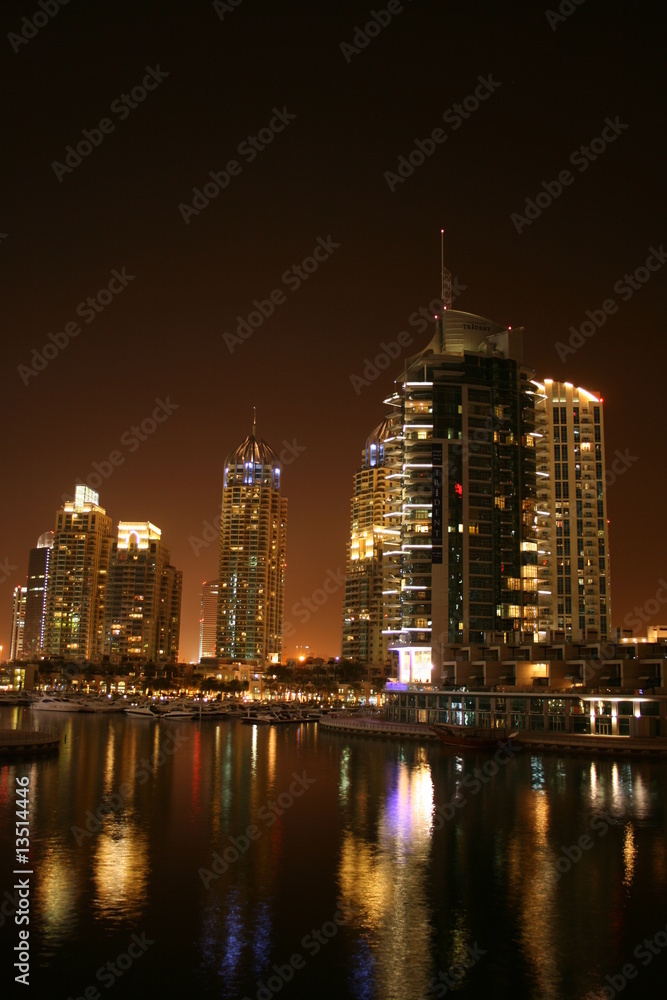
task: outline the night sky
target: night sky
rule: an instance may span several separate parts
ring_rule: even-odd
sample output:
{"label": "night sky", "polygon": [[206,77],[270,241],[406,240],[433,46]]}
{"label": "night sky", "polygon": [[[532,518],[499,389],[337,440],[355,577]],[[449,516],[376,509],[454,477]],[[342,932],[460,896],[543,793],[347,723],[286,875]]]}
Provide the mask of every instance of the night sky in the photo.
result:
{"label": "night sky", "polygon": [[[295,625],[284,652],[306,643],[315,655],[339,655],[342,586],[307,622],[300,602],[344,570],[352,479],[367,433],[379,422],[402,359],[425,346],[432,334],[409,317],[440,295],[440,227],[446,230],[445,260],[455,279],[455,307],[525,329],[525,360],[537,374],[597,390],[604,396],[608,469],[619,451],[625,458],[608,489],[613,624],[654,598],[665,570],[664,320],[658,306],[667,268],[658,266],[665,233],[660,5],[587,0],[545,9],[543,3],[407,2],[377,3],[123,2],[71,0],[35,29],[21,18],[47,19],[36,1],[2,5],[3,193],[0,226],[4,335],[0,640],[8,655],[12,589],[25,579],[29,549],[53,524],[63,496],[102,465],[101,504],[113,518],[157,523],[184,578],[180,659],[197,658],[200,583],[217,576],[218,544],[195,541],[220,510],[224,458],[250,432],[255,404],[258,434],[284,456],[283,491],[289,499],[285,622]],[[403,330],[413,337],[390,367],[364,385],[351,379]],[[575,350],[558,348],[588,319],[587,310],[606,321]],[[274,292],[273,312],[244,339],[236,328]],[[28,371],[51,334],[65,345],[39,370]],[[95,142],[78,163],[66,150],[84,140],[85,129]],[[293,271],[318,247],[318,270]],[[216,195],[191,213],[196,187]],[[111,282],[112,294],[103,291],[99,313],[85,305]],[[140,442],[131,429],[144,421],[151,432]],[[417,139],[426,149],[402,169]],[[537,207],[526,220],[526,201],[541,193]]]}

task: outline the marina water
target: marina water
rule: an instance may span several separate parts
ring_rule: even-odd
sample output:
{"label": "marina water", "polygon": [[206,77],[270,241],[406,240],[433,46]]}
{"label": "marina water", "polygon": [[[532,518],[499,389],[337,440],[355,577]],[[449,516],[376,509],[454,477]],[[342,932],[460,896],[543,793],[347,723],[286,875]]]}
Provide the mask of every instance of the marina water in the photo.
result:
{"label": "marina water", "polygon": [[443,996],[554,1000],[662,997],[667,973],[667,761],[502,751],[489,754],[451,752],[439,745],[373,739],[325,731],[314,724],[255,727],[233,721],[171,722],[112,715],[33,715],[25,708],[0,710],[0,726],[56,727],[63,737],[58,757],[0,763],[0,946],[2,995],[18,995],[16,960],[16,776],[30,777],[30,984],[33,997],[190,997],[262,1000],[316,997],[362,1000],[427,1000]]}

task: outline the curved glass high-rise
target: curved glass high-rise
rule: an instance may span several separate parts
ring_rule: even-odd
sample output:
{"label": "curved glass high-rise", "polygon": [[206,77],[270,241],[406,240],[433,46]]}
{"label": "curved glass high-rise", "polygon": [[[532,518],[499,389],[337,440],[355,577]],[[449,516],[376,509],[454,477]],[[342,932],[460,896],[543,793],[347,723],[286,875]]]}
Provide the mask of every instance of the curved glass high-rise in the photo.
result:
{"label": "curved glass high-rise", "polygon": [[400,525],[395,519],[400,516],[400,503],[391,505],[397,491],[392,486],[391,476],[395,471],[392,461],[400,435],[400,428],[394,414],[389,414],[369,435],[362,453],[362,464],[354,476],[350,515],[350,535],[348,543],[343,614],[342,657],[366,664],[384,665],[388,660],[386,617],[392,614],[392,604],[397,604],[399,567],[396,559],[400,554]]}
{"label": "curved glass high-rise", "polygon": [[238,661],[279,662],[282,654],[287,500],[281,496],[281,467],[278,455],[263,441],[257,438],[254,431],[225,459],[220,536],[220,559],[216,656]]}
{"label": "curved glass high-rise", "polygon": [[434,336],[424,350],[408,359],[393,394],[385,401],[396,413],[401,425],[401,461],[391,480],[400,495],[400,571],[398,620],[386,622],[390,648],[399,655],[399,679],[403,681],[430,681],[434,667],[439,675],[443,646],[455,643],[484,642],[488,635],[501,633],[505,639],[532,636],[537,632],[538,599],[536,527],[535,400],[539,387],[522,361],[522,332],[469,313],[446,309],[437,321]]}

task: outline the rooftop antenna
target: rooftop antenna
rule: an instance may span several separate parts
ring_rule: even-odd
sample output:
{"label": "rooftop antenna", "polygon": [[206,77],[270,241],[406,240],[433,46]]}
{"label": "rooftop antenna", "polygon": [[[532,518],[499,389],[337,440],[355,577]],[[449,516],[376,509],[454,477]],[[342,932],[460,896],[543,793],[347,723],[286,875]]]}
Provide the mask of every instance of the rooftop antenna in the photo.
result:
{"label": "rooftop antenna", "polygon": [[444,261],[444,229],[441,229],[441,289],[443,309],[451,309],[452,303],[452,289],[451,274],[449,270],[445,268]]}
{"label": "rooftop antenna", "polygon": [[252,436],[256,438],[256,408],[257,407],[253,406],[253,423]]}

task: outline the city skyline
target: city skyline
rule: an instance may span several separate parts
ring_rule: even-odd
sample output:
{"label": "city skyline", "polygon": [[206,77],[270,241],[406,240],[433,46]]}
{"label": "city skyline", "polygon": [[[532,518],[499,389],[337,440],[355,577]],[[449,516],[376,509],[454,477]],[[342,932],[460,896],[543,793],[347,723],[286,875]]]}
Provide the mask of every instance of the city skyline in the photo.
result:
{"label": "city skyline", "polygon": [[112,986],[123,1000],[152,996],[425,1000],[443,992],[507,1000],[565,1000],[587,996],[655,997],[664,992],[667,829],[662,790],[667,780],[667,524],[659,509],[667,484],[663,400],[665,241],[662,5],[603,0],[496,3],[432,0],[162,3],[7,0],[0,6],[4,193],[0,212],[0,305],[4,329],[0,606],[0,753],[5,761],[0,840],[7,867],[0,917],[6,980],[33,985],[37,996],[90,997]]}
{"label": "city skyline", "polygon": [[[0,229],[8,342],[2,465],[5,475],[0,563],[0,642],[7,655],[13,588],[25,580],[28,552],[41,532],[51,529],[54,506],[74,481],[95,478],[106,509],[160,524],[184,577],[181,658],[196,659],[201,583],[218,575],[217,530],[223,457],[246,433],[252,404],[257,405],[260,429],[283,459],[284,488],[291,502],[285,598],[286,652],[304,645],[323,655],[338,653],[350,485],[368,429],[378,425],[401,363],[429,341],[440,294],[440,230],[443,226],[454,307],[525,329],[525,358],[535,377],[595,388],[605,400],[610,546],[613,552],[613,625],[629,616],[659,625],[662,612],[637,614],[661,590],[667,529],[659,519],[644,516],[645,499],[662,495],[666,479],[656,401],[661,397],[662,311],[665,253],[656,208],[663,197],[657,95],[660,89],[657,10],[581,4],[562,22],[527,4],[484,11],[429,2],[408,5],[361,48],[347,49],[369,12],[345,1],[330,9],[261,10],[246,0],[221,19],[211,4],[170,12],[169,24],[147,4],[122,5],[113,24],[94,4],[75,12],[70,4],[15,51],[7,41],[5,71],[15,100],[7,107],[6,124],[13,150]],[[5,8],[6,36],[19,28],[24,9]],[[265,70],[248,78],[247,52],[258,52]],[[246,83],[231,106],[225,96],[238,79]],[[329,580],[326,604],[312,602]]]}
{"label": "city skyline", "polygon": [[[577,471],[575,480],[575,461],[572,462],[572,470],[569,476],[569,483],[565,485],[568,478],[567,467],[564,466],[562,482],[556,482],[560,477],[560,467],[554,464],[553,442],[555,434],[549,433],[553,421],[558,422],[558,407],[553,405],[560,402],[567,403],[566,411],[571,433],[573,420],[579,425],[579,410],[578,405],[581,397],[582,421],[587,424],[589,420],[589,409],[592,420],[593,403],[598,404],[601,411],[603,400],[582,387],[575,387],[569,382],[559,382],[545,377],[544,381],[529,380],[531,384],[537,388],[537,393],[532,390],[528,390],[539,397],[536,413],[537,422],[535,426],[542,432],[537,434],[537,438],[542,438],[540,454],[540,441],[536,449],[538,466],[543,469],[549,469],[548,477],[549,491],[539,490],[537,496],[542,498],[541,506],[550,506],[550,511],[543,517],[536,520],[537,527],[533,530],[536,539],[541,536],[544,545],[544,533],[549,522],[547,517],[560,511],[561,504],[555,497],[560,497],[562,488],[564,497],[569,496],[569,485],[572,484],[572,497],[575,498],[576,480],[581,478]],[[486,351],[492,348],[495,356],[508,358],[514,357],[521,361],[523,354],[523,332],[521,328],[511,333],[512,328],[505,329],[483,317],[450,309],[446,309],[436,316],[436,331],[431,341],[415,357],[406,360],[406,366],[402,375],[394,381],[395,385],[406,382],[409,377],[410,367],[417,371],[427,363],[433,364],[433,352],[448,355],[454,354],[470,350]],[[367,494],[372,505],[377,506],[377,491],[381,492],[383,509],[394,510],[394,514],[382,514],[383,518],[394,516],[400,507],[400,493],[392,502],[389,481],[385,482],[384,473],[391,473],[394,465],[399,468],[404,451],[396,452],[394,444],[393,467],[388,456],[392,454],[392,440],[403,440],[399,418],[400,414],[389,410],[381,422],[368,437],[362,453],[362,465],[354,475],[356,503],[358,507],[359,494]],[[225,477],[225,487],[232,467],[239,466],[236,470],[239,483],[247,481],[248,458],[259,461],[260,479],[263,474],[263,467],[266,462],[269,477],[275,479],[276,469],[281,470],[279,456],[256,435],[255,424],[256,416],[253,415],[252,433],[245,438],[241,445],[228,455],[224,463]],[[355,577],[350,575],[350,566],[354,566],[354,558],[364,560],[368,553],[361,550],[372,550],[374,545],[379,551],[373,555],[373,563],[382,551],[382,545],[378,545],[377,530],[374,524],[377,515],[374,508],[372,518],[359,517],[359,511],[355,511],[355,498],[353,497],[352,535],[347,537],[347,561],[348,575],[341,600],[345,605],[345,589],[351,585],[355,586]],[[553,558],[546,569],[539,571],[540,582],[539,586],[553,586],[554,590],[551,598],[540,597],[540,609],[536,614],[536,628],[544,627],[544,620],[540,626],[538,619],[545,618],[547,628],[554,630],[562,628],[557,619],[559,612],[562,619],[562,610],[557,611],[556,590],[556,559]],[[401,629],[399,624],[398,632],[392,625],[400,622],[400,614],[395,608],[393,613],[390,608],[391,598],[379,601],[380,613],[385,615],[384,626],[379,641],[372,628],[365,637],[366,649],[386,651],[388,645],[391,650],[391,635],[400,633]],[[25,608],[26,597],[29,589],[24,586],[15,589],[13,597],[12,622],[15,630],[10,637],[10,650],[18,643],[25,659],[26,653],[23,647],[22,631],[24,626]],[[583,448],[595,448],[589,461],[597,466],[597,482],[600,489],[600,476],[606,474],[606,466],[600,462],[604,459],[604,436],[599,435],[603,425],[597,426],[601,419],[596,415],[595,439],[591,436],[591,432],[585,429],[582,438]],[[609,558],[605,564],[604,554],[609,551],[606,511],[606,479],[603,504],[598,498],[598,513],[602,518],[602,523],[598,517],[597,526],[603,525],[603,540],[600,551],[602,557],[600,579],[604,578],[604,583],[597,586],[596,595],[609,594]],[[116,527],[119,538],[123,537],[122,548],[127,548],[133,531],[141,533],[144,528],[148,536],[159,539],[160,530],[149,522],[127,522],[119,521]],[[482,435],[484,440],[480,442],[479,431],[469,430],[476,422],[467,418],[468,435],[463,437],[464,466],[470,461],[471,454],[482,451],[487,442],[488,434]],[[75,501],[67,501],[61,512],[72,510],[84,503],[91,504],[104,514],[104,509],[96,507],[99,498],[94,490],[84,484],[77,484],[75,491]],[[380,586],[387,586],[387,581],[399,576],[399,568],[395,560],[387,559],[385,553],[385,562],[381,557],[376,569],[379,569],[378,582]],[[203,584],[202,601],[199,618],[199,645],[198,656],[192,658],[193,663],[201,657],[201,651],[204,596],[206,588],[217,587],[218,580]],[[589,628],[595,629],[602,639],[607,636],[612,626],[605,620],[605,627],[600,629],[600,619],[596,615],[585,624]],[[324,656],[346,656],[345,637],[346,632],[345,611],[343,606],[343,619],[344,623],[340,649],[333,651],[324,651]],[[42,534],[38,541],[38,547],[30,552],[31,561],[42,547],[51,546],[53,531]],[[634,628],[636,634],[643,635],[642,631],[637,632],[637,622],[636,615],[631,624],[628,620],[633,613],[629,613],[623,623],[614,622],[615,627]],[[562,625],[566,635],[572,634],[578,642],[583,635],[575,624],[573,632],[571,619],[569,624]],[[395,408],[398,397],[395,391],[393,395],[384,400],[384,407],[391,403]],[[232,655],[232,658],[247,659],[248,655],[225,652],[219,649],[218,655]],[[372,663],[382,662],[382,659],[360,655],[362,661]],[[583,544],[584,540],[582,528],[572,533]],[[548,544],[553,545],[555,558],[556,538],[555,533],[549,536]],[[477,338],[483,335],[489,343],[476,347]],[[453,472],[453,462],[451,458],[448,463],[444,460],[443,465],[448,465],[447,474]],[[224,536],[222,514],[219,519],[220,540]],[[573,560],[572,583],[575,588],[577,571]],[[438,668],[439,658],[432,647],[433,664]],[[578,450],[579,429],[574,430],[574,443]],[[356,637],[355,649],[358,653],[364,646]],[[523,377],[527,384],[530,370],[523,367]],[[306,607],[316,611],[320,604],[306,603]],[[422,437],[429,436],[429,449],[433,430],[429,435],[423,431],[417,434]],[[209,539],[198,539],[196,543],[204,547]],[[565,411],[560,407],[560,422],[565,420]],[[562,596],[564,591],[563,584],[559,583],[558,595]],[[21,602],[21,615],[17,615],[17,600]],[[558,555],[562,556],[562,542],[558,542]],[[109,540],[114,551],[118,546],[118,542]],[[408,385],[416,386],[419,396],[419,384],[407,381]],[[447,642],[455,641],[451,629]],[[288,635],[294,630],[290,622],[287,628]],[[565,582],[565,593],[570,594],[569,584]],[[370,472],[373,482],[369,489],[368,476]],[[351,544],[356,550],[356,555],[351,556]],[[281,471],[278,471],[277,483],[279,488]],[[104,643],[104,652],[109,653],[108,644]],[[318,655],[318,652],[309,648],[311,655]],[[106,518],[105,522],[112,524],[114,519]],[[166,550],[166,561],[169,562],[169,550]],[[220,508],[224,510],[224,497],[225,493],[223,488],[223,503]],[[26,579],[29,584],[32,577],[30,573]],[[378,484],[377,477],[381,472],[382,478]],[[471,464],[481,464],[473,458]],[[567,550],[565,554],[569,553],[569,544],[566,540]],[[554,439],[561,440],[560,435],[556,434]],[[588,473],[584,470],[586,478],[594,473]],[[106,557],[109,561],[112,548]],[[423,406],[423,404],[412,403],[410,405]],[[540,594],[547,594],[547,591],[540,590]],[[420,634],[420,639],[424,640],[426,636]],[[291,655],[294,653],[285,653],[283,657]],[[561,430],[564,440],[566,432]],[[440,636],[444,636],[444,631],[440,630]],[[447,433],[452,436],[451,427]],[[424,443],[417,441],[417,447]],[[281,652],[285,643],[280,644]],[[550,387],[545,394],[545,386]],[[604,595],[601,602],[606,603]],[[357,577],[356,587],[360,583]],[[105,619],[105,626],[110,625]],[[181,656],[181,661],[188,658]],[[222,547],[219,552],[222,558]],[[554,470],[558,472],[554,478]],[[547,567],[547,559],[543,565]],[[328,594],[330,590],[322,591]],[[373,593],[372,586],[369,594]],[[22,592],[17,595],[19,588]],[[543,472],[537,476],[547,474]]]}
{"label": "city skyline", "polygon": [[10,656],[12,660],[35,661],[41,658],[80,662],[108,662],[116,667],[122,662],[174,662],[178,660],[182,585],[182,572],[170,564],[170,552],[163,539],[161,529],[149,521],[114,521],[99,504],[99,494],[85,484],[75,484],[74,500],[66,500],[56,512],[56,530],[43,533],[29,554],[27,585],[15,587],[13,597]]}
{"label": "city skyline", "polygon": [[[24,622],[26,603],[26,598],[30,589],[25,584],[21,584],[22,593],[17,597],[16,587],[13,594],[11,617],[13,625],[15,623],[18,629],[13,635],[10,629],[10,635],[8,644],[5,648],[9,651],[17,645],[21,650],[23,658],[26,658],[27,652],[23,644],[23,639],[22,632],[25,622]],[[282,656],[295,656],[300,647],[302,653],[304,648],[308,648],[309,655],[321,656],[328,658],[334,656],[341,656],[346,657],[344,641],[339,638],[339,648],[329,648],[321,650],[314,647],[313,643],[297,643],[291,644],[288,639],[294,634],[295,626],[289,621],[287,628],[287,632],[281,647],[284,651]],[[566,393],[567,395],[568,409],[569,415],[568,419],[572,422],[572,414],[573,394],[583,393],[585,398],[586,406],[593,400],[598,401],[588,390],[580,387],[573,387],[572,383],[555,381],[549,378],[542,378],[539,372],[533,372],[539,377],[540,381],[532,380],[542,393],[546,385],[557,387],[555,392],[563,391],[563,401],[566,401]],[[634,606],[634,610],[627,611],[622,620],[613,619],[612,624],[607,624],[607,633],[612,626],[618,628],[631,628],[640,636],[644,634],[643,630],[637,628],[640,621],[643,625],[646,617],[647,624],[652,619],[641,613],[641,607]],[[371,440],[375,441],[374,437],[380,429],[384,427],[384,433],[386,433],[386,429],[385,425],[389,415],[385,414],[385,418],[367,440],[365,447],[366,457],[366,461],[364,467],[355,473],[355,477],[359,477],[360,473],[365,469],[373,469],[376,463],[375,458],[371,461],[369,449]],[[617,453],[617,458],[621,460],[621,467],[620,471],[616,471],[616,463],[613,470],[609,470],[605,465],[602,470],[604,477],[610,476],[612,482],[631,464],[625,457]],[[188,661],[195,662],[200,657],[201,631],[201,612],[198,621],[198,647],[196,652],[192,657],[185,653],[181,654],[180,659],[184,661]],[[446,310],[438,319],[438,315],[433,316],[436,323],[436,332],[434,339],[439,337],[437,329],[442,323],[445,318],[449,318],[450,325],[459,312],[455,310],[450,310],[449,315]],[[200,538],[196,538],[191,536],[190,540],[194,551],[199,547],[204,548],[213,541],[213,537],[206,537],[205,534]],[[321,605],[319,602],[309,602],[307,598],[303,598],[303,604],[308,615],[318,611]],[[94,478],[89,476],[88,483],[93,482],[96,487],[99,482],[104,482],[103,475],[104,470],[103,466],[97,465],[101,472],[96,472]],[[296,447],[296,456],[294,447],[290,449],[290,443],[285,441],[288,458],[288,462],[298,455],[298,444]],[[78,488],[85,491],[88,501],[95,491],[85,484],[77,484]],[[604,520],[605,526],[605,544],[608,550],[609,546],[607,540],[608,534],[606,512],[606,488],[605,490]],[[474,314],[462,313],[459,315],[478,320],[483,323],[490,323],[484,317],[474,316]],[[41,535],[37,546],[44,546],[46,537],[54,533],[51,531],[47,531]],[[181,621],[181,634],[190,632],[190,623]],[[602,574],[605,577],[607,589],[609,586],[609,562]],[[391,574],[392,569],[386,561],[382,569],[385,575],[385,583],[387,573]],[[246,438],[240,448],[249,443],[251,438],[254,440],[254,422],[253,424],[253,434]],[[30,568],[30,559],[27,566],[29,571],[26,577],[26,583],[29,584],[31,579]],[[21,608],[20,619],[17,615],[17,600],[21,601]],[[344,594],[346,589],[341,586],[341,603],[343,604],[345,599]],[[547,404],[546,412],[550,414],[553,408],[552,404]],[[551,478],[553,478],[554,466],[551,460],[550,471]],[[32,549],[30,558],[34,558],[35,554],[40,549]],[[349,566],[349,549],[350,541],[348,536],[347,548],[348,546],[348,568]],[[215,525],[221,525],[222,519],[220,515]],[[574,487],[574,463],[571,478]],[[119,530],[124,522],[119,521],[116,527]],[[383,402],[385,407],[391,398],[391,396]],[[229,455],[227,461],[223,464],[225,468],[229,465]],[[540,603],[544,608],[545,603],[544,599],[540,599]],[[421,355],[428,345],[424,345],[424,347],[417,357]],[[522,335],[524,330],[517,331],[517,336]],[[275,461],[278,461],[278,455],[273,453]],[[598,456],[598,475],[600,470],[599,455]],[[546,522],[543,517],[542,522],[543,529]],[[649,598],[649,604],[655,604],[655,602]],[[554,488],[559,491],[560,484],[556,487],[554,483]],[[550,499],[553,501],[553,490],[550,495]],[[330,590],[323,590],[324,593],[329,594]],[[540,610],[540,615],[545,614],[544,610]],[[70,505],[74,501],[64,501]],[[386,637],[382,647],[386,647]],[[398,384],[397,379],[394,379],[394,385]],[[656,620],[654,626],[661,624]],[[501,327],[497,327],[497,332],[501,330]],[[109,521],[115,523],[114,519],[109,519]],[[63,494],[63,500],[68,494]],[[201,586],[206,586],[205,581]],[[433,301],[429,305],[434,306]],[[378,403],[378,409],[382,408]],[[375,443],[373,447],[379,447]],[[548,461],[543,457],[542,461]],[[545,464],[542,468],[548,468]],[[377,474],[377,468],[373,471]],[[214,541],[212,547],[216,547]],[[575,570],[573,570],[573,578],[575,574]],[[304,638],[308,638],[307,632]],[[455,339],[458,334],[454,333]],[[129,524],[135,523],[133,522],[126,522]],[[554,583],[555,579],[549,582]],[[303,612],[304,608],[302,606],[301,611]],[[639,618],[636,616],[639,611]],[[409,359],[405,359],[407,364]],[[601,396],[599,402],[602,403]],[[567,490],[567,486],[562,487]],[[81,496],[85,494],[82,491]],[[604,545],[602,551],[604,554]],[[546,496],[543,492],[541,495]],[[509,330],[512,329],[510,325]],[[578,401],[578,394],[576,398]],[[602,454],[604,457],[604,450]]]}

